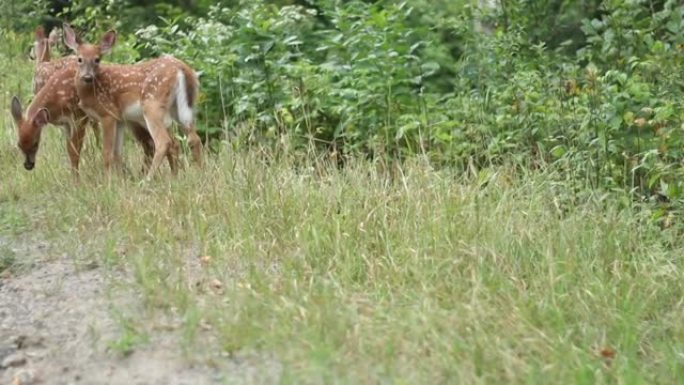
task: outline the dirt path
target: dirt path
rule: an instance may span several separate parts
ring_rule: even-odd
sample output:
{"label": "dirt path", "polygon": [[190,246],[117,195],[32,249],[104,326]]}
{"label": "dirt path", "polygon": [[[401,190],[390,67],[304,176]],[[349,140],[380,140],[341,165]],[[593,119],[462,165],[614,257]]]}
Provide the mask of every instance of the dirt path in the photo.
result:
{"label": "dirt path", "polygon": [[[27,271],[14,276],[0,278],[0,384],[23,385],[36,384],[65,385],[70,384],[181,385],[239,383],[248,384],[277,383],[281,372],[277,367],[270,374],[263,371],[263,365],[246,359],[228,359],[217,356],[212,367],[202,364],[190,364],[180,351],[177,337],[173,331],[154,333],[149,341],[125,357],[108,349],[108,345],[121,335],[118,325],[112,317],[112,306],[117,307],[136,300],[134,296],[125,296],[108,289],[107,280],[101,268],[93,267],[77,268],[69,256],[37,259]],[[18,259],[39,253],[45,248],[35,244],[30,247],[23,246],[13,249]]]}

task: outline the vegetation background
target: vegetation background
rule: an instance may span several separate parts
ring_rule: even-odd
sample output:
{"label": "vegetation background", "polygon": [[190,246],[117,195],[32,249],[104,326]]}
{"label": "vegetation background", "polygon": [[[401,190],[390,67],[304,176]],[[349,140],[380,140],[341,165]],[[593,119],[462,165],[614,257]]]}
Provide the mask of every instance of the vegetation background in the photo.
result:
{"label": "vegetation background", "polygon": [[217,138],[231,138],[233,145],[285,142],[290,146],[324,148],[342,155],[355,154],[401,159],[410,154],[425,154],[438,164],[478,167],[520,161],[531,167],[553,164],[567,168],[567,174],[592,186],[632,190],[639,198],[660,195],[676,199],[682,194],[680,161],[682,157],[682,61],[684,46],[682,7],[677,1],[638,0],[630,1],[481,1],[465,0],[443,1],[201,1],[40,1],[8,2],[3,15],[7,31],[21,32],[26,39],[38,22],[52,28],[69,19],[91,40],[97,40],[104,29],[115,28],[121,35],[115,60],[129,62],[166,53],[178,55],[204,74],[200,121],[204,134]]}
{"label": "vegetation background", "polygon": [[[91,42],[112,27],[120,33],[111,61],[132,62],[170,52],[202,72],[198,124],[212,152],[206,174],[189,173],[153,192],[125,184],[115,187],[67,187],[71,204],[45,208],[44,218],[70,218],[73,228],[93,229],[111,221],[122,225],[108,228],[88,246],[108,262],[132,265],[148,306],[156,310],[180,312],[188,342],[195,340],[200,323],[212,325],[224,351],[251,349],[273,352],[286,366],[285,382],[450,383],[679,383],[684,376],[684,293],[681,213],[684,196],[684,5],[674,0],[600,0],[477,1],[473,0],[351,1],[338,0],[24,1],[2,0],[2,67],[23,68],[35,25],[58,26],[67,19]],[[18,233],[30,226],[37,197],[17,198],[39,183],[48,195],[57,179],[44,170],[27,177],[10,151],[13,131],[8,129],[2,178],[18,181],[1,193],[5,232]],[[212,271],[227,286],[218,299],[197,300],[205,294],[188,289],[175,271],[191,244],[216,261]],[[12,93],[30,98],[30,69],[2,72],[3,106]],[[116,236],[127,234],[134,259],[118,256]],[[146,327],[127,322],[126,349]],[[55,219],[38,225],[48,234],[60,233]],[[56,142],[45,157],[63,157]]]}

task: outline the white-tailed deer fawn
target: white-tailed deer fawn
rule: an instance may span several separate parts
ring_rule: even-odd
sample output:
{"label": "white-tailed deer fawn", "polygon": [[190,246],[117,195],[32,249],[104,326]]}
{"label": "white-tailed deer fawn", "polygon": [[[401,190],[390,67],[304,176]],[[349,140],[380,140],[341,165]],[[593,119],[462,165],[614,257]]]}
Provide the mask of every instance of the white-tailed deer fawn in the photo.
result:
{"label": "white-tailed deer fawn", "polygon": [[27,111],[26,118],[24,118],[21,104],[16,96],[12,97],[11,112],[18,129],[18,146],[25,156],[24,167],[28,170],[32,170],[35,165],[36,154],[39,147],[42,128],[49,123],[64,126],[67,139],[67,148],[73,174],[77,175],[80,156],[86,126],[85,115],[78,107],[78,99],[72,79],[76,72],[76,65],[56,71],[40,89],[35,96]]}
{"label": "white-tailed deer fawn", "polygon": [[201,165],[202,143],[194,127],[193,108],[198,92],[198,81],[195,72],[185,63],[168,55],[130,65],[100,65],[101,57],[110,51],[116,40],[116,34],[113,30],[105,33],[99,45],[80,43],[71,27],[65,23],[64,28],[65,44],[77,54],[78,70],[74,80],[81,107],[88,115],[101,121],[103,132],[103,153],[106,172],[113,163],[120,164],[121,160],[122,132],[121,124],[130,121],[145,125],[153,138],[155,149],[154,156],[147,174],[147,179],[151,179],[166,156],[173,174],[177,172],[176,162],[178,147],[169,130],[173,120],[179,123],[186,135],[195,163]]}
{"label": "white-tailed deer fawn", "polygon": [[[25,156],[24,166],[27,170],[31,170],[35,167],[36,154],[39,147],[42,128],[48,123],[61,126],[65,129],[67,144],[67,150],[73,174],[77,176],[86,123],[86,116],[78,106],[78,98],[73,80],[77,73],[77,69],[75,65],[56,71],[35,96],[24,117],[21,104],[16,96],[12,98],[11,107],[11,112],[17,126],[18,134],[18,146]],[[143,148],[146,156],[147,169],[154,153],[154,144],[144,126],[137,125],[132,127],[134,135]]]}
{"label": "white-tailed deer fawn", "polygon": [[[67,142],[67,149],[72,169],[72,173],[77,176],[81,150],[86,128],[86,115],[78,107],[78,100],[72,77],[76,75],[76,57],[66,58],[55,61],[50,61],[50,46],[55,44],[45,37],[43,28],[39,27],[36,31],[36,39],[34,47],[34,53],[36,57],[36,71],[34,75],[34,99],[28,109],[26,118],[24,118],[21,104],[16,96],[12,98],[11,113],[17,125],[18,133],[18,146],[25,155],[24,167],[28,170],[32,170],[35,165],[35,159],[43,126],[49,123],[62,126],[65,130]],[[135,124],[131,127],[134,135],[143,148],[145,155],[145,162],[148,168],[155,149],[151,138],[145,127]],[[93,128],[98,123],[92,121]],[[54,39],[52,32],[50,37]]]}
{"label": "white-tailed deer fawn", "polygon": [[41,25],[35,32],[35,40],[33,50],[36,62],[33,83],[33,91],[34,95],[38,93],[42,87],[46,84],[51,75],[61,69],[65,68],[70,65],[75,65],[77,60],[76,56],[72,55],[54,60],[51,60],[51,47],[56,44],[50,39],[54,40],[54,30],[50,33],[50,37],[46,37],[44,29]]}

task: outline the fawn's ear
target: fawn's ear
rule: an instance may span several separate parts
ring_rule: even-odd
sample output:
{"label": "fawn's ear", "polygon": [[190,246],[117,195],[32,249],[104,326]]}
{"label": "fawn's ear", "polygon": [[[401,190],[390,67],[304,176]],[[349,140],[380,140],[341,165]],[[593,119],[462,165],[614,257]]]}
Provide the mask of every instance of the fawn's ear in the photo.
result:
{"label": "fawn's ear", "polygon": [[33,51],[34,59],[38,62],[42,62],[49,61],[49,47],[47,42],[45,38],[40,39],[36,38]]}
{"label": "fawn's ear", "polygon": [[36,112],[32,119],[32,123],[37,127],[41,127],[47,124],[49,120],[49,113],[47,109],[46,108],[42,108]]}
{"label": "fawn's ear", "polygon": [[38,26],[35,31],[35,39],[38,40],[44,39],[46,37],[45,34],[45,30],[43,26]]}
{"label": "fawn's ear", "polygon": [[46,44],[45,40],[40,40],[42,41],[37,41],[35,45],[33,55],[34,53],[34,59],[39,62],[44,62],[49,61],[49,57],[48,53],[49,49],[48,44]]}
{"label": "fawn's ear", "polygon": [[64,36],[64,44],[75,52],[77,51],[79,46],[79,42],[74,31],[71,27],[71,26],[65,23],[63,26]]}
{"label": "fawn's ear", "polygon": [[42,26],[38,26],[35,31],[35,41],[34,45],[31,50],[30,55],[29,55],[32,60],[36,60],[40,62],[44,61],[45,53],[46,53],[45,40],[46,37],[44,27]]}
{"label": "fawn's ear", "polygon": [[50,46],[53,47],[57,46],[61,38],[60,35],[59,31],[57,28],[53,28],[49,34],[48,37],[48,41]]}
{"label": "fawn's ear", "polygon": [[112,48],[114,45],[116,41],[116,32],[113,30],[108,30],[103,36],[100,43],[100,50],[101,54],[105,54],[109,52]]}
{"label": "fawn's ear", "polygon": [[12,116],[17,124],[19,124],[22,120],[23,118],[22,107],[19,99],[15,96],[14,95],[11,101],[11,112]]}

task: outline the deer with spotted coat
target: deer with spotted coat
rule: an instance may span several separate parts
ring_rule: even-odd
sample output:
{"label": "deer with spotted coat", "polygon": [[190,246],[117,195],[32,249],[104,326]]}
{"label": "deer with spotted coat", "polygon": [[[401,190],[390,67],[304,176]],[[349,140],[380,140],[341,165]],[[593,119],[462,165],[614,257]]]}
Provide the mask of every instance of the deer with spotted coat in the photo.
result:
{"label": "deer with spotted coat", "polygon": [[56,43],[55,39],[57,39],[56,30],[52,31],[49,36],[45,36],[45,29],[40,25],[35,32],[35,41],[32,51],[36,63],[33,81],[33,91],[34,95],[39,92],[53,74],[62,69],[76,64],[76,57],[73,55],[53,60],[51,58],[51,49]]}
{"label": "deer with spotted coat", "polygon": [[103,151],[105,170],[108,174],[112,166],[119,166],[121,162],[122,140],[122,125],[127,122],[133,122],[146,126],[154,142],[154,155],[145,179],[151,179],[159,167],[164,158],[168,160],[172,173],[177,174],[177,159],[179,148],[169,130],[174,120],[181,126],[187,137],[194,161],[199,166],[202,161],[202,144],[194,126],[193,107],[197,97],[199,85],[196,74],[187,64],[171,56],[165,56],[129,65],[101,64],[102,56],[108,53],[116,42],[116,32],[110,30],[104,34],[99,44],[95,45],[80,42],[72,28],[66,23],[63,28],[65,44],[77,54],[78,68],[74,81],[79,99],[79,107],[89,115],[101,122],[103,133]]}
{"label": "deer with spotted coat", "polygon": [[[73,175],[77,177],[83,140],[88,122],[85,114],[78,107],[78,100],[73,80],[76,73],[77,58],[73,56],[50,61],[50,48],[54,43],[54,33],[46,38],[43,27],[39,27],[36,31],[33,53],[36,61],[36,67],[33,81],[34,97],[32,102],[29,106],[25,117],[20,101],[15,95],[11,100],[11,113],[16,123],[18,134],[18,146],[25,156],[24,167],[28,170],[32,170],[35,166],[36,155],[39,147],[42,128],[48,123],[62,126],[66,135],[66,145]],[[148,168],[154,151],[154,145],[150,136],[145,127],[133,123],[131,127],[134,135],[143,148],[145,155],[145,163]],[[95,130],[96,122],[93,121],[91,124]]]}

